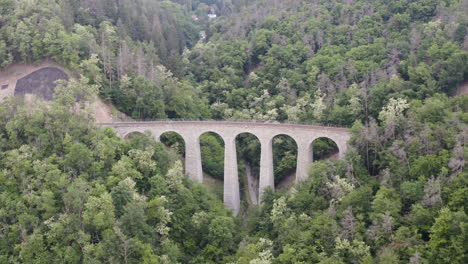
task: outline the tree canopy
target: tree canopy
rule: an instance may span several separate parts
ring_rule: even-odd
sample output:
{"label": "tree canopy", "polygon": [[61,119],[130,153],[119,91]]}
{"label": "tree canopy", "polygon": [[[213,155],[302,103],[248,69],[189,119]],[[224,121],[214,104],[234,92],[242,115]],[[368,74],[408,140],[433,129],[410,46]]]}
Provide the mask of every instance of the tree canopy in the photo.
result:
{"label": "tree canopy", "polygon": [[[52,59],[79,77],[57,85],[53,103],[30,105],[20,101],[5,99],[0,104],[0,263],[351,263],[468,263],[468,176],[465,164],[467,154],[468,96],[455,94],[468,82],[468,4],[458,0],[367,1],[363,0],[238,0],[0,0],[0,68],[4,69],[16,63],[35,63],[47,58]],[[258,175],[260,144],[250,135],[240,135],[237,141],[243,205],[240,217],[233,217],[224,209],[219,198],[185,176],[181,157],[185,150],[172,134],[161,140],[178,149],[175,153],[146,134],[120,140],[111,129],[99,129],[87,114],[86,102],[96,94],[135,120],[178,119],[248,120],[329,124],[350,127],[352,137],[344,160],[329,160],[336,148],[330,140],[318,140],[314,145],[314,160],[307,180],[297,184],[288,192],[266,192],[260,206],[251,206],[246,199],[245,167],[250,166],[254,175]],[[201,139],[203,170],[221,181],[224,167],[222,139],[212,134],[204,134]],[[291,138],[276,137],[274,141],[275,181],[279,182],[294,171],[297,147]]]}

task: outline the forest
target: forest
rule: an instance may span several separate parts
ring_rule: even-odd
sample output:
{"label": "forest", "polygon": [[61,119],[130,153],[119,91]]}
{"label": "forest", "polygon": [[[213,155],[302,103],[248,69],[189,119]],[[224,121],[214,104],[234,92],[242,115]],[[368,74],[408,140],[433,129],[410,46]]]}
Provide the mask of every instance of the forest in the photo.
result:
{"label": "forest", "polygon": [[[37,63],[50,58],[80,76],[57,85],[53,103],[38,102],[32,105],[13,98],[0,102],[0,263],[194,263],[285,264],[291,263],[350,264],[360,263],[411,264],[468,263],[468,174],[465,164],[468,153],[468,95],[461,93],[468,84],[468,0],[173,0],[0,0],[0,68],[5,69],[17,63]],[[121,140],[110,128],[100,128],[89,114],[88,103],[95,94],[134,120],[178,119],[191,120],[247,120],[331,125],[349,127],[352,136],[344,160],[326,159],[334,145],[326,140],[314,144],[314,159],[307,180],[296,184],[288,191],[265,192],[260,206],[247,203],[244,177],[240,179],[243,192],[242,213],[236,217],[223,208],[222,200],[205,186],[189,180],[183,170],[184,144],[172,134],[157,143],[148,133]],[[204,171],[219,180],[223,177],[223,142],[215,135],[206,133],[201,140]],[[275,140],[275,181],[279,182],[294,171],[296,152],[291,138]],[[260,144],[245,135],[238,142],[239,168],[251,167],[258,178]]]}

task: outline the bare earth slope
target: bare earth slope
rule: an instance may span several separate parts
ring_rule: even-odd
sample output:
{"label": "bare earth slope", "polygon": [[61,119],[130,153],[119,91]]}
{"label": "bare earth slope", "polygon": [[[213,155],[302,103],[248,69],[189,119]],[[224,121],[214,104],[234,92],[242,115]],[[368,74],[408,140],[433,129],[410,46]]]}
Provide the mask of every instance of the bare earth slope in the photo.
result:
{"label": "bare earth slope", "polygon": [[68,80],[69,78],[65,72],[60,69],[53,67],[45,67],[31,73],[20,79],[16,82],[16,86],[14,92],[14,96],[24,98],[27,94],[31,94],[38,98],[41,98],[45,100],[49,101],[53,100],[54,91],[56,86],[56,81],[61,80]]}
{"label": "bare earth slope", "polygon": [[468,81],[463,81],[465,82],[460,83],[457,88],[456,96],[465,95],[467,95],[468,93]]}
{"label": "bare earth slope", "polygon": [[[37,100],[43,99],[48,101],[52,100],[56,80],[65,79],[75,75],[60,65],[49,59],[48,59],[39,64],[14,64],[0,71],[0,101],[9,96],[15,96],[24,98],[29,102],[33,103]],[[126,116],[118,111],[110,105],[105,103],[98,98],[91,106],[95,120],[99,123],[128,120]]]}

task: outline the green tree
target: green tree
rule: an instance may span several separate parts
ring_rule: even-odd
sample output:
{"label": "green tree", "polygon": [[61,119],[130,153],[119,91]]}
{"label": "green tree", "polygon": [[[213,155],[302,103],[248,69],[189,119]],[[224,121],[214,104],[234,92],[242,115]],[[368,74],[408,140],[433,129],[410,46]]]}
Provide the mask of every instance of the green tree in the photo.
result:
{"label": "green tree", "polygon": [[431,262],[436,263],[466,263],[468,254],[466,246],[467,236],[468,236],[466,230],[468,218],[464,212],[452,212],[447,208],[442,208],[439,215],[436,219],[434,224],[430,230],[431,234],[428,246],[430,250]]}
{"label": "green tree", "polygon": [[103,193],[98,197],[93,196],[89,198],[85,205],[85,209],[83,213],[84,222],[97,235],[101,232],[107,230],[112,229],[115,223],[114,204],[113,206],[111,194],[107,193]]}

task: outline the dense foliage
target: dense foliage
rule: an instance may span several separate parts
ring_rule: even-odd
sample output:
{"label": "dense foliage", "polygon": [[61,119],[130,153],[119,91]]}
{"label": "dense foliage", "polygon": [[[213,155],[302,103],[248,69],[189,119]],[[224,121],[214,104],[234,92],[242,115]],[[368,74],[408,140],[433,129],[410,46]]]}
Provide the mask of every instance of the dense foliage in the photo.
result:
{"label": "dense foliage", "polygon": [[356,119],[365,121],[369,115],[376,119],[382,107],[392,98],[424,99],[440,92],[452,94],[458,83],[468,78],[468,47],[466,5],[463,1],[315,1],[259,1],[240,12],[212,25],[210,29],[211,38],[206,43],[200,42],[188,54],[188,71],[190,78],[200,84],[211,105],[213,118],[238,119],[281,120],[328,123],[351,126]]}
{"label": "dense foliage", "polygon": [[[364,121],[369,115],[376,118],[382,108],[391,97],[423,99],[440,92],[453,93],[458,83],[466,79],[467,73],[468,47],[466,5],[464,1],[446,0],[441,2],[428,0],[406,1],[296,1],[292,3],[274,0],[263,1],[149,1],[81,0],[33,1],[3,0],[0,4],[2,25],[0,29],[0,66],[5,67],[15,61],[33,62],[48,57],[79,71],[101,87],[101,95],[135,119],[176,118],[203,118],[281,120],[330,123],[350,126],[356,118]],[[226,16],[211,22],[206,16],[213,11]],[[206,31],[207,39],[199,39],[201,30]]]}
{"label": "dense foliage", "polygon": [[84,75],[100,87],[100,94],[104,99],[114,103],[121,110],[138,119],[148,118],[177,117],[194,118],[208,116],[208,110],[198,92],[189,82],[177,80],[161,63],[171,66],[174,73],[183,50],[194,45],[198,37],[199,29],[185,9],[170,1],[89,0],[75,1],[70,0],[50,1],[25,1],[1,0],[0,11],[2,24],[0,28],[0,66],[5,67],[14,62],[36,62],[48,57]]}
{"label": "dense foliage", "polygon": [[468,96],[450,99],[443,95],[437,95],[423,102],[416,100],[407,105],[403,113],[394,116],[394,122],[380,125],[373,121],[365,125],[358,121],[352,128],[353,137],[345,160],[315,162],[312,166],[309,179],[295,187],[295,191],[286,194],[270,193],[265,196],[264,205],[250,221],[248,236],[244,238],[245,244],[238,253],[239,263],[247,263],[262,256],[267,263],[466,263],[468,259],[468,174],[464,163],[468,154],[467,140],[468,130],[467,126]]}
{"label": "dense foliage", "polygon": [[85,114],[79,115],[71,113],[77,96],[84,99],[76,89],[83,90],[84,86],[76,83],[65,87],[58,87],[62,94],[56,95],[54,106],[38,105],[30,108],[19,102],[7,101],[0,106],[0,263],[210,263],[220,263],[224,257],[234,254],[239,239],[236,222],[224,208],[222,202],[200,185],[191,181],[184,175],[181,161],[172,159],[163,146],[146,135],[134,136],[128,141],[118,138],[111,129],[98,129]]}
{"label": "dense foliage", "polygon": [[[24,107],[19,103],[5,102],[0,107],[0,262],[11,263],[280,263],[468,263],[468,176],[465,165],[467,154],[468,96],[454,96],[457,89],[468,82],[468,4],[466,0],[374,0],[301,0],[293,1],[271,0],[49,0],[0,0],[0,67],[4,68],[16,62],[35,62],[50,57],[80,75],[83,79],[59,86],[53,107]],[[145,136],[131,137],[129,141],[119,140],[111,130],[96,129],[85,114],[73,115],[70,110],[78,94],[81,98],[96,89],[100,96],[134,119],[156,119],[167,118],[281,121],[331,124],[351,127],[352,138],[345,160],[314,162],[308,180],[287,193],[266,193],[262,206],[250,209],[241,226],[221,208],[221,203],[200,186],[185,179],[178,159],[184,156],[184,143],[174,135],[165,135],[161,141],[177,148],[176,155]],[[223,142],[215,134],[204,134],[201,139],[204,171],[220,180],[223,172]],[[275,182],[295,170],[296,146],[290,137],[277,137],[274,142]],[[237,138],[240,175],[248,164],[258,176],[260,145],[253,135],[244,134]],[[333,144],[325,139],[314,144],[314,159],[326,158],[336,150]]]}

